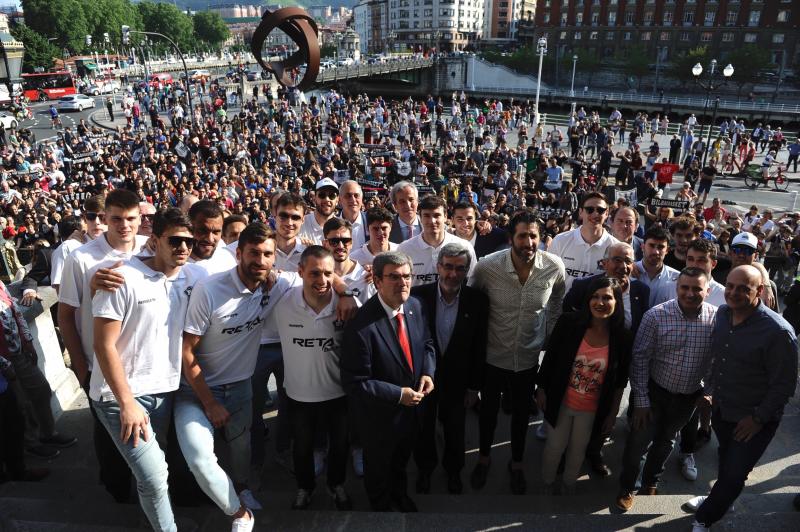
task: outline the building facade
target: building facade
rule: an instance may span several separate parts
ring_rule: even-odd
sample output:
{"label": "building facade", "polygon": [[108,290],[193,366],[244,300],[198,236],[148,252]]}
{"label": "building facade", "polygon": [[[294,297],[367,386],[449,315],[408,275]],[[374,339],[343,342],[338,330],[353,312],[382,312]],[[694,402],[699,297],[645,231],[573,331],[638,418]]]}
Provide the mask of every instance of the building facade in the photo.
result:
{"label": "building facade", "polygon": [[770,52],[773,65],[785,68],[800,68],[800,50],[797,43],[800,38],[800,0],[537,0],[533,16],[521,18],[519,29],[520,40],[533,45],[541,35],[547,38],[549,47],[557,49],[559,53],[570,53],[577,49],[584,49],[596,54],[600,59],[623,55],[626,49],[641,46],[661,61],[668,61],[676,54],[701,46],[707,46],[712,55],[721,59],[729,52],[747,44],[752,44]]}
{"label": "building facade", "polygon": [[389,23],[388,10],[389,0],[368,0],[359,2],[353,9],[353,27],[360,39],[360,49],[362,55],[388,52],[394,47],[389,38]]}
{"label": "building facade", "polygon": [[525,18],[532,19],[536,8],[536,0],[492,0],[486,2],[485,25],[484,36],[488,39],[504,40],[513,41],[517,39],[518,22]]}
{"label": "building facade", "polygon": [[401,49],[420,51],[434,49],[445,51],[462,50],[469,45],[473,45],[484,36],[484,16],[487,2],[480,0],[388,0],[389,38]]}

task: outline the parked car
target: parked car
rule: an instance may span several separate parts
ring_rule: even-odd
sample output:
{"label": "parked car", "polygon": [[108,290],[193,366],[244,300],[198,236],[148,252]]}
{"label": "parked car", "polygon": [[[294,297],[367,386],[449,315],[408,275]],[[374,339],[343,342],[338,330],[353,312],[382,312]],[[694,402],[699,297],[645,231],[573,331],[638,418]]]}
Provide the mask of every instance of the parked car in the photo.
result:
{"label": "parked car", "polygon": [[88,95],[95,95],[115,93],[122,89],[119,81],[115,80],[105,80],[99,79],[83,88],[82,93]]}
{"label": "parked car", "polygon": [[156,87],[160,84],[161,85],[171,85],[174,81],[170,73],[159,73],[153,74],[150,78],[149,83],[151,87]]}
{"label": "parked car", "polygon": [[95,108],[95,101],[92,97],[82,94],[67,95],[59,99],[59,110],[73,110],[82,111],[87,108]]}
{"label": "parked car", "polygon": [[246,71],[247,81],[257,81],[261,79],[262,77],[262,72],[259,70],[250,70]]}
{"label": "parked car", "polygon": [[0,113],[0,122],[3,126],[5,130],[13,129],[17,128],[18,123],[14,115],[8,113],[2,112],[4,113]]}

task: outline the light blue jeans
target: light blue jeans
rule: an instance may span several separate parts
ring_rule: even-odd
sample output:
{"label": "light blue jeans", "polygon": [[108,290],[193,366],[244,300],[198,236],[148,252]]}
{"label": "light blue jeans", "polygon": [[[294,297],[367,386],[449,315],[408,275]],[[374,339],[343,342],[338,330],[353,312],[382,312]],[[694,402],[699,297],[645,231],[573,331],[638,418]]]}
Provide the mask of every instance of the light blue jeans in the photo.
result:
{"label": "light blue jeans", "polygon": [[227,444],[230,456],[231,478],[220,466],[214,451],[215,429],[206,416],[204,408],[191,387],[182,383],[176,395],[174,413],[177,437],[180,447],[188,466],[202,490],[210,498],[228,515],[233,515],[240,509],[241,505],[235,485],[241,490],[246,487],[249,474],[251,449],[250,444],[250,434],[252,415],[252,392],[250,378],[239,382],[209,387],[213,396],[230,413],[230,421],[222,428],[215,431]]}
{"label": "light blue jeans", "polygon": [[174,395],[170,393],[140,396],[135,399],[149,416],[148,442],[140,438],[137,446],[133,447],[133,437],[124,445],[119,436],[121,431],[119,404],[115,400],[101,401],[92,401],[97,417],[106,429],[137,480],[137,488],[142,508],[154,530],[168,532],[178,532],[176,526],[168,492],[168,468],[162,448],[166,448],[166,440],[172,411]]}

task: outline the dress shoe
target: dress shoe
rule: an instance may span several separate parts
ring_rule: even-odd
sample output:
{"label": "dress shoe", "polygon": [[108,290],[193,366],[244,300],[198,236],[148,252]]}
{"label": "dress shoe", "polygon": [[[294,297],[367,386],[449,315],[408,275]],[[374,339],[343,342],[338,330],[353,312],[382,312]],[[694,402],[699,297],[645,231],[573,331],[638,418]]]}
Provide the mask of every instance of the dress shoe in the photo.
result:
{"label": "dress shoe", "polygon": [[407,495],[403,494],[393,500],[393,505],[399,512],[406,513],[414,513],[418,511],[417,507],[414,501]]}
{"label": "dress shoe", "polygon": [[416,483],[416,494],[426,494],[430,493],[431,481],[431,473],[426,471],[419,471]]}
{"label": "dress shoe", "polygon": [[657,495],[658,491],[656,486],[644,486],[638,491],[638,495],[651,496]]}
{"label": "dress shoe", "polygon": [[471,486],[473,490],[480,490],[485,486],[488,474],[489,464],[478,462],[473,470],[471,474],[470,479]]}
{"label": "dress shoe", "polygon": [[633,491],[622,491],[618,496],[615,502],[616,507],[620,510],[624,512],[628,511],[632,508],[634,501],[635,496]]}
{"label": "dress shoe", "polygon": [[448,473],[448,480],[447,484],[448,488],[448,492],[452,494],[461,494],[463,491],[463,485],[460,473]]}
{"label": "dress shoe", "polygon": [[602,477],[606,477],[611,475],[611,470],[605,463],[601,455],[597,457],[587,457],[592,471]]}
{"label": "dress shoe", "polygon": [[523,469],[516,469],[512,468],[511,460],[508,464],[508,468],[510,475],[510,487],[513,494],[517,495],[521,495],[525,494],[527,488],[527,484],[525,479]]}

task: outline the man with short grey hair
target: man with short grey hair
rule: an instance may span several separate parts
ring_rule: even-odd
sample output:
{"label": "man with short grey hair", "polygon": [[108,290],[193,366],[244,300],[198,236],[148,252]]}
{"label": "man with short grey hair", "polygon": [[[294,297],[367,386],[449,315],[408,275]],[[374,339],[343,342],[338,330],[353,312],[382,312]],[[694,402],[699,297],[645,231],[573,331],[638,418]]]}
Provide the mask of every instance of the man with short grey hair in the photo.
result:
{"label": "man with short grey hair", "polygon": [[419,198],[419,194],[416,185],[409,181],[404,180],[396,183],[390,190],[390,197],[393,208],[397,214],[392,225],[389,239],[391,242],[399,244],[416,236],[422,233],[422,228],[417,213],[417,209]]}
{"label": "man with short grey hair", "polygon": [[340,185],[339,192],[339,205],[341,208],[341,218],[349,222],[351,226],[352,249],[360,249],[369,238],[366,219],[366,213],[363,209],[363,199],[364,195],[361,187],[355,180],[346,180]]}
{"label": "man with short grey hair", "polygon": [[485,362],[489,301],[488,297],[480,291],[464,284],[471,265],[472,255],[466,242],[445,244],[439,251],[437,263],[438,281],[412,288],[412,295],[422,302],[435,343],[437,357],[436,390],[427,398],[421,432],[415,451],[415,458],[419,471],[416,487],[418,493],[429,493],[431,474],[438,461],[435,433],[437,418],[442,422],[444,433],[444,450],[441,463],[448,475],[448,491],[453,494],[461,494],[463,487],[460,473],[464,465],[466,408],[476,404]]}

